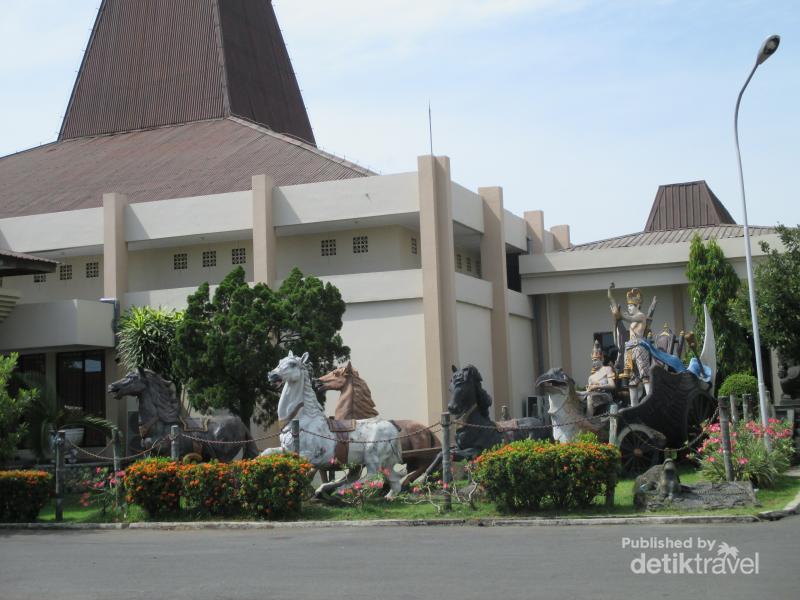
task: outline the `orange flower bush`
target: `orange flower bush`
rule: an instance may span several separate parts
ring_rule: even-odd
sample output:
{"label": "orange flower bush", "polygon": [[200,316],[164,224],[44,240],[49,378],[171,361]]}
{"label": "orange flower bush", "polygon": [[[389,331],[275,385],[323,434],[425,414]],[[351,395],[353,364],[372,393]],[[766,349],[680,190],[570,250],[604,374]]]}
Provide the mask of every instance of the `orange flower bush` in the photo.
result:
{"label": "orange flower bush", "polygon": [[490,498],[503,508],[512,511],[536,510],[544,506],[552,508],[565,508],[584,507],[590,505],[598,495],[604,494],[607,486],[618,471],[620,463],[619,449],[611,445],[598,443],[596,438],[583,436],[580,441],[566,444],[557,444],[545,441],[521,440],[484,453],[473,462],[471,467],[476,481],[482,485]]}
{"label": "orange flower bush", "polygon": [[178,511],[180,505],[181,481],[178,477],[178,464],[168,458],[150,458],[136,462],[127,469],[125,475],[126,497],[127,503],[140,505],[152,516]]}
{"label": "orange flower bush", "polygon": [[44,505],[53,494],[53,476],[45,471],[22,470],[15,471],[0,471],[0,522],[31,522],[35,520]]}
{"label": "orange flower bush", "polygon": [[238,462],[233,467],[238,470],[239,495],[244,511],[257,518],[276,519],[297,514],[300,512],[304,490],[309,483],[312,466],[303,458],[293,454],[276,454]]}
{"label": "orange flower bush", "polygon": [[199,516],[229,516],[234,514],[239,510],[238,487],[235,470],[230,463],[213,462],[185,465],[178,468],[178,476],[182,485],[182,493],[185,503],[185,509],[190,511]]}

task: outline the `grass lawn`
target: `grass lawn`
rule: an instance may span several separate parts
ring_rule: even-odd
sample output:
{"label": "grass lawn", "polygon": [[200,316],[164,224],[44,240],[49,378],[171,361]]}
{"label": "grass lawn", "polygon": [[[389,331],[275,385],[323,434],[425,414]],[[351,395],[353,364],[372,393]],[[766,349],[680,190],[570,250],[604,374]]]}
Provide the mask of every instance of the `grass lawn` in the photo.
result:
{"label": "grass lawn", "polygon": [[[542,510],[528,514],[508,514],[498,511],[493,503],[478,501],[473,509],[467,504],[453,502],[453,510],[448,513],[441,512],[430,502],[411,503],[421,499],[407,496],[388,503],[380,499],[372,499],[363,507],[336,507],[314,502],[304,503],[301,520],[418,519],[476,519],[522,517],[595,517],[653,513],[637,513],[633,507],[633,479],[620,479],[615,492],[615,505],[609,509],[605,507],[603,498],[597,498],[595,506],[577,511],[568,512],[552,510]],[[780,510],[800,493],[800,478],[782,476],[773,489],[758,490],[757,497],[761,505],[757,507],[707,511],[703,514],[728,515],[749,515],[768,510]],[[64,521],[78,523],[113,522],[111,515],[104,515],[100,509],[81,507],[77,496],[69,496],[64,499]],[[140,507],[132,506],[128,510],[125,520],[131,522],[148,520],[146,513]],[[680,475],[682,483],[692,484],[700,480],[699,472],[683,469]],[[54,502],[50,502],[41,513],[38,520],[45,522],[54,522]],[[185,514],[163,517],[169,521],[190,521],[195,519]],[[698,514],[675,510],[664,510],[656,514]],[[242,517],[236,520],[246,520]]]}

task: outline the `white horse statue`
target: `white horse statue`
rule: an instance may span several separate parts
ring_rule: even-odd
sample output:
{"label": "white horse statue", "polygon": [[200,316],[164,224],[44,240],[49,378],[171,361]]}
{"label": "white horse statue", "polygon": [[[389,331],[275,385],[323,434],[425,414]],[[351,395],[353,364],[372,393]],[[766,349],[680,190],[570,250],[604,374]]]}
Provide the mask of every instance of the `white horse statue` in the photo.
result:
{"label": "white horse statue", "polygon": [[[394,466],[402,463],[401,446],[398,440],[398,429],[389,421],[375,418],[352,421],[352,429],[344,437],[331,430],[331,425],[317,399],[312,387],[310,374],[306,366],[308,353],[297,357],[290,351],[269,374],[270,383],[283,385],[278,407],[278,418],[287,425],[280,434],[281,447],[266,449],[262,455],[293,451],[294,440],[289,425],[292,420],[299,419],[300,431],[300,454],[318,468],[327,467],[334,461],[365,465],[368,475],[385,474],[392,488],[386,498],[390,499],[400,492],[403,473],[396,472]],[[342,480],[324,484],[317,490],[317,494],[329,493],[348,481]],[[346,461],[341,461],[342,444],[347,444]],[[337,458],[337,444],[340,452]]]}

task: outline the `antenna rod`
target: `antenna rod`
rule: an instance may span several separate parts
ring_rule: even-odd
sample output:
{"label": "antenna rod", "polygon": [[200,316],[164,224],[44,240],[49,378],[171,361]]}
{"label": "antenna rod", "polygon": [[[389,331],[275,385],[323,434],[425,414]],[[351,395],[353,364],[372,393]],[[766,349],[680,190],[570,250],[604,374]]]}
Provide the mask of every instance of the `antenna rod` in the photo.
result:
{"label": "antenna rod", "polygon": [[429,122],[429,129],[430,151],[430,155],[433,156],[434,154],[433,150],[432,129],[432,122],[431,105],[429,100],[428,112]]}

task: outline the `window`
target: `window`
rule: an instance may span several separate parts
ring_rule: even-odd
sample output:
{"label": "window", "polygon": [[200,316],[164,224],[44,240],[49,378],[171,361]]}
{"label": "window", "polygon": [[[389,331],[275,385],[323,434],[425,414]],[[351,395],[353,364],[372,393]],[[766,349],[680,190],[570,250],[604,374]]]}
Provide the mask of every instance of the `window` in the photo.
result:
{"label": "window", "polygon": [[467,272],[472,272],[472,262],[471,257],[466,257],[466,268]]}
{"label": "window", "polygon": [[173,258],[173,266],[174,270],[184,270],[188,268],[188,257],[187,253],[176,253]]}
{"label": "window", "polygon": [[[59,400],[59,406],[65,405],[78,407],[90,415],[101,417],[105,417],[106,390],[104,363],[104,350],[94,351],[60,353],[56,355],[56,395]],[[85,436],[85,446],[101,446],[105,444],[105,434],[101,431],[87,426]]]}
{"label": "window", "polygon": [[459,254],[457,254],[456,257],[456,269],[460,271],[461,269],[462,271],[462,256]]}
{"label": "window", "polygon": [[86,278],[99,278],[99,262],[86,262]]}
{"label": "window", "polygon": [[334,256],[337,254],[336,245],[336,240],[334,239],[321,240],[321,256]]}
{"label": "window", "polygon": [[411,254],[413,255],[417,255],[418,253],[418,248],[417,239],[412,237],[411,240]]}
{"label": "window", "polygon": [[63,264],[59,266],[59,279],[63,281],[72,279],[72,265],[63,265]]}
{"label": "window", "polygon": [[202,265],[204,268],[211,267],[216,267],[216,250],[210,250],[208,251],[202,251]]}
{"label": "window", "polygon": [[240,264],[246,264],[246,248],[235,248],[231,250],[231,264],[235,265]]}
{"label": "window", "polygon": [[482,277],[482,266],[481,259],[477,257],[475,264],[475,268],[476,274],[478,277]]}
{"label": "window", "polygon": [[33,279],[34,283],[45,283],[46,281],[46,274],[34,274]]}
{"label": "window", "polygon": [[354,236],[353,239],[353,254],[363,253],[367,253],[369,251],[368,244],[368,236]]}

